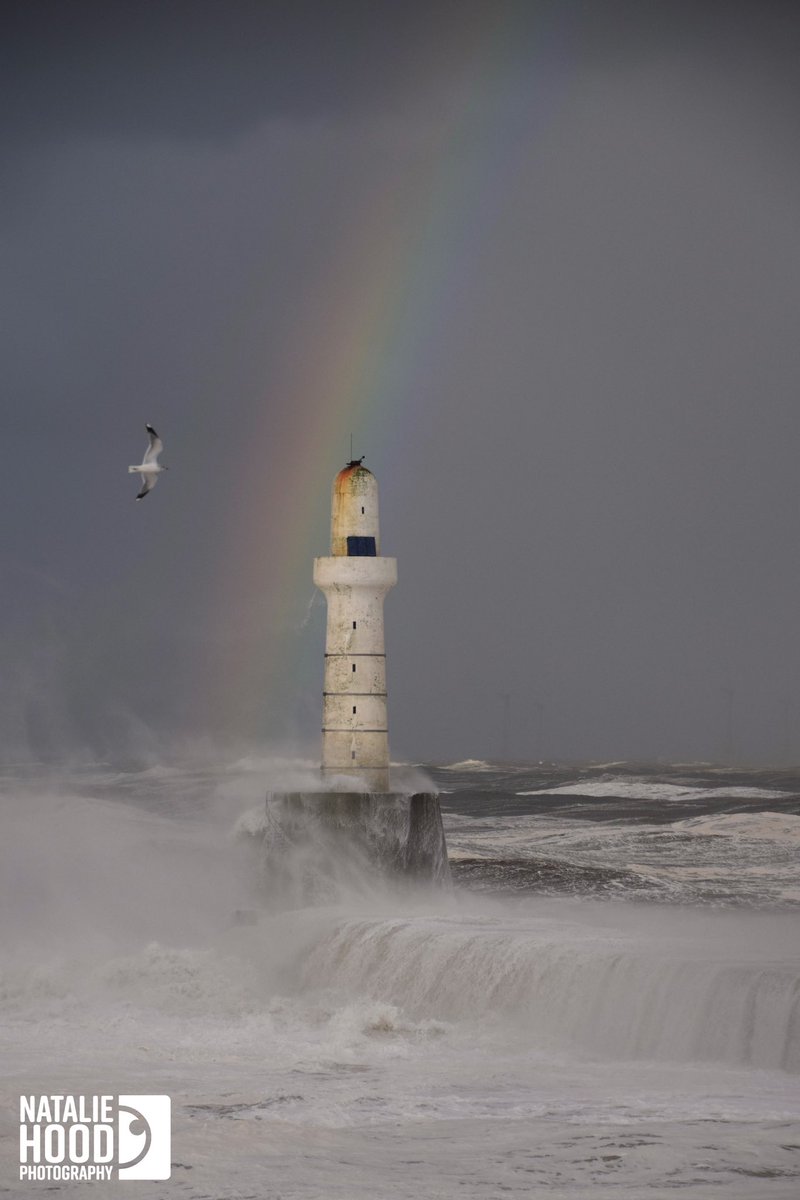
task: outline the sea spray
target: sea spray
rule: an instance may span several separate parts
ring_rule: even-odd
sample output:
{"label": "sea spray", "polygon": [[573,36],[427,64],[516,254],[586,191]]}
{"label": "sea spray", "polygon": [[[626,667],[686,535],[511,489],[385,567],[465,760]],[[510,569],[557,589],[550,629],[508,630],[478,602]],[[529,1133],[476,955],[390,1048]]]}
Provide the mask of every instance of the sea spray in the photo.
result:
{"label": "sea spray", "polygon": [[261,838],[265,888],[273,900],[282,897],[290,903],[318,902],[350,895],[373,894],[402,881],[412,885],[449,886],[450,878],[442,820],[437,796],[425,793],[405,794],[340,791],[273,794],[268,795],[261,823],[254,825],[251,819],[239,828]]}
{"label": "sea spray", "polygon": [[[40,797],[36,781],[10,787],[0,887],[2,1063],[15,1091],[77,1094],[126,1087],[173,1096],[177,1175],[199,1194],[262,1193],[265,1167],[287,1194],[342,1200],[361,1194],[427,1195],[434,1177],[444,1197],[531,1194],[687,1195],[698,1199],[713,1190],[734,1200],[797,1196],[797,1004],[800,933],[791,910],[631,903],[628,876],[620,877],[619,902],[592,903],[583,893],[496,895],[444,889],[340,877],[338,899],[276,906],[251,895],[247,852],[229,832],[244,808],[263,804],[264,772],[254,756],[244,763],[121,774],[82,772]],[[445,813],[454,847],[475,837],[499,877],[508,852],[592,861],[614,870],[656,837],[657,801],[644,822],[628,800],[513,796],[540,783],[544,768],[445,773],[465,825]],[[788,808],[742,822],[741,797],[723,822],[715,799],[705,814],[712,825],[670,827],[702,814],[701,801],[672,801],[653,848],[678,888],[707,859],[733,887],[764,890],[791,827]],[[1,1129],[4,1164],[16,1161],[18,1130]],[[231,924],[234,907],[262,905],[254,925]],[[786,887],[797,877],[796,839],[785,846]],[[159,1200],[164,1187],[140,1184],[138,1195]],[[739,834],[718,837],[730,820]]]}

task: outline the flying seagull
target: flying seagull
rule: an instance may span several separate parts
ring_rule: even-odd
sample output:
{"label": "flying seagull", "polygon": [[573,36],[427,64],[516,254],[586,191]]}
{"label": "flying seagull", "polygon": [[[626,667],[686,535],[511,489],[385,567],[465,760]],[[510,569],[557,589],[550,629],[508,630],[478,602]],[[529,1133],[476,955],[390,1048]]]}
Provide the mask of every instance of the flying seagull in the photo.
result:
{"label": "flying seagull", "polygon": [[140,473],[142,480],[142,488],[135,500],[141,500],[153,489],[161,472],[168,469],[166,466],[159,466],[158,458],[163,448],[162,442],[155,430],[150,424],[145,424],[149,439],[142,463],[135,466],[128,466],[129,473]]}

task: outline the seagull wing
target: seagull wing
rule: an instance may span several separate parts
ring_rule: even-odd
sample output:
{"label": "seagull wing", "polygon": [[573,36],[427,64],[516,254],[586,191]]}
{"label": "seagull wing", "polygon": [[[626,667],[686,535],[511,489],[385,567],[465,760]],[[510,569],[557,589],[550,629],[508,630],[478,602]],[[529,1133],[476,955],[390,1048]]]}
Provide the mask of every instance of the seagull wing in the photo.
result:
{"label": "seagull wing", "polygon": [[148,424],[145,426],[149,436],[149,441],[142,461],[144,465],[157,463],[158,457],[163,448],[162,442],[158,435],[152,426]]}
{"label": "seagull wing", "polygon": [[158,475],[145,474],[141,474],[142,486],[140,493],[136,496],[136,500],[140,500],[146,496],[155,486],[158,481]]}

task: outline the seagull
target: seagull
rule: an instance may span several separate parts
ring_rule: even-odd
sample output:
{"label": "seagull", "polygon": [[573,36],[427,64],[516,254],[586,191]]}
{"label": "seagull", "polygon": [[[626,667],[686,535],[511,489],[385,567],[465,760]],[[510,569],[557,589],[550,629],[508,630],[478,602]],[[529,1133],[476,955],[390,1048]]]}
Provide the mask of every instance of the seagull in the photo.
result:
{"label": "seagull", "polygon": [[165,466],[159,466],[158,458],[163,448],[162,442],[155,430],[150,424],[145,424],[149,439],[142,463],[128,468],[129,473],[140,473],[142,480],[142,489],[136,497],[137,501],[143,499],[154,487],[158,480],[158,475],[163,471],[169,469]]}

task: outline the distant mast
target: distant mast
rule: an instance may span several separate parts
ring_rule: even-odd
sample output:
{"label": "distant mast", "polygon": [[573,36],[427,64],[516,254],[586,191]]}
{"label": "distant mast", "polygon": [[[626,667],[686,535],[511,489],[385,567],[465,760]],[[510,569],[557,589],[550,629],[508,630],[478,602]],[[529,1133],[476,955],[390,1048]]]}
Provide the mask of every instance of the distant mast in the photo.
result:
{"label": "distant mast", "polygon": [[389,760],[383,607],[385,595],[397,580],[397,559],[380,557],[378,497],[377,481],[360,459],[351,461],[334,479],[332,494],[331,555],[314,559],[314,583],[326,596],[327,615],[322,734],[322,776],[349,776],[358,778],[368,792],[389,792]]}

